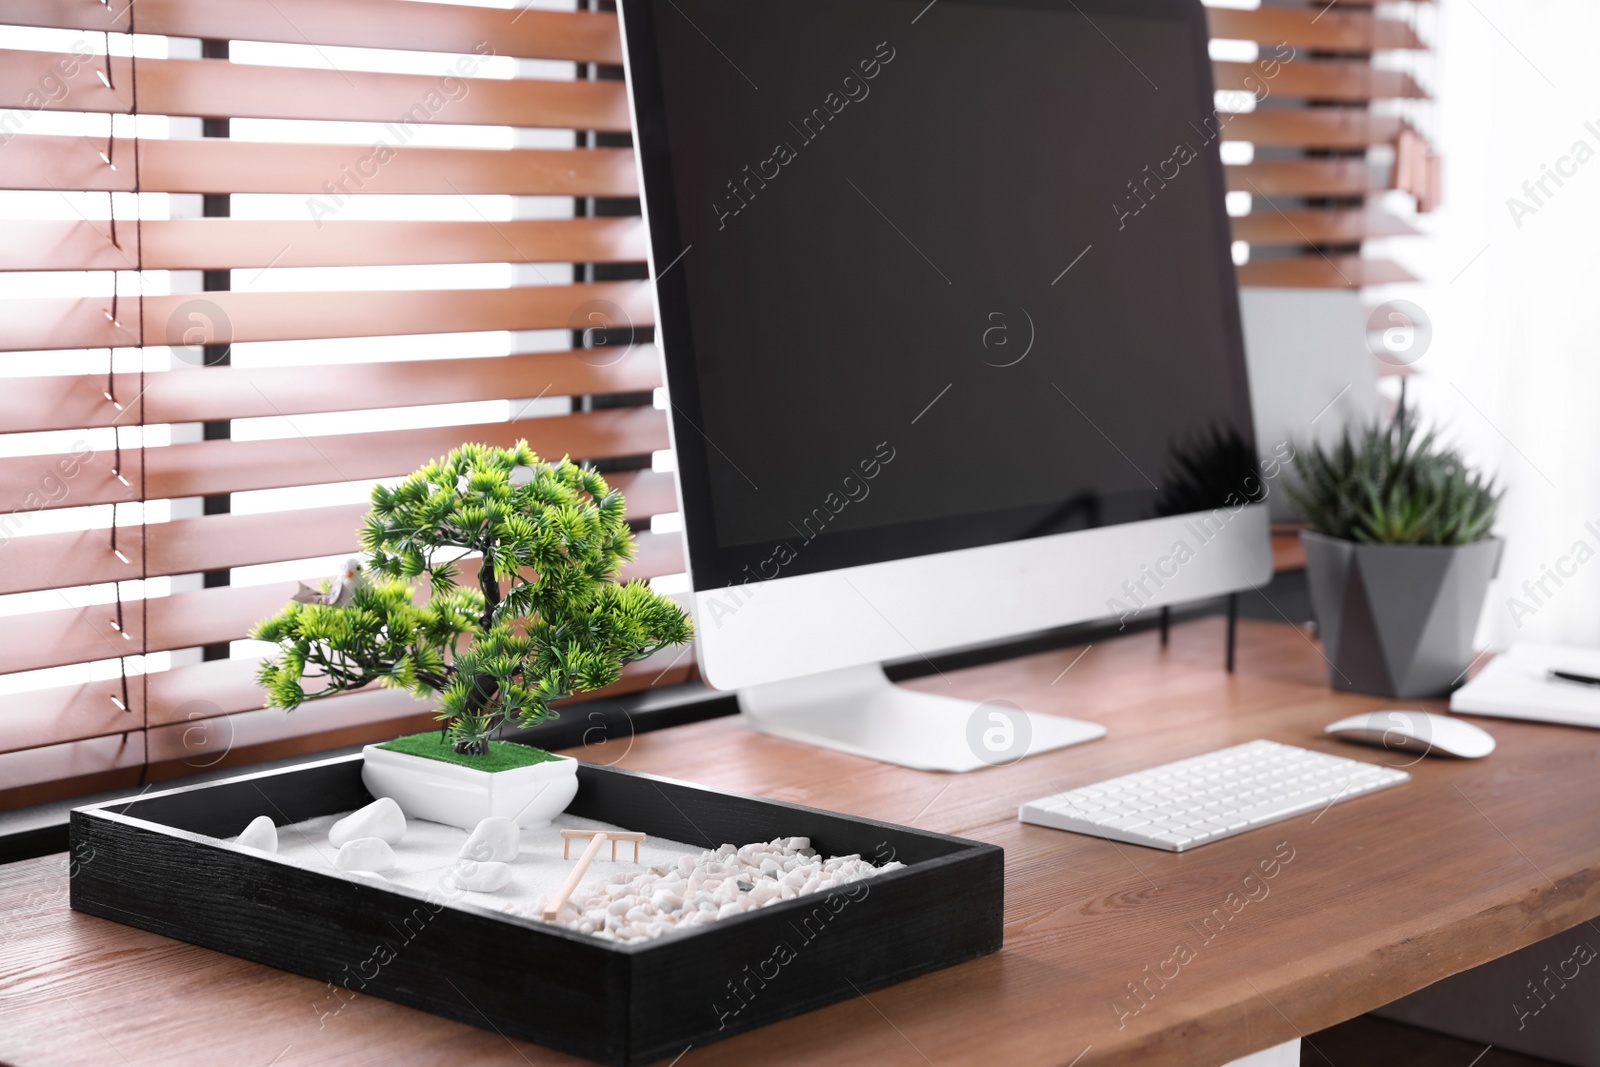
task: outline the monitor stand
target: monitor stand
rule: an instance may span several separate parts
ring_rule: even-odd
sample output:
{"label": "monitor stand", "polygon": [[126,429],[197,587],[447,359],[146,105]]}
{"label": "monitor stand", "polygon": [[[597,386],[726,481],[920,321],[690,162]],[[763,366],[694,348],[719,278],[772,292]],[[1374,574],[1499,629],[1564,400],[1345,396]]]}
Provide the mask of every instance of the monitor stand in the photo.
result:
{"label": "monitor stand", "polygon": [[1026,712],[1005,700],[976,701],[915,691],[892,684],[878,665],[869,665],[742,689],[737,694],[744,720],[761,732],[916,769],[961,772],[1014,763],[1023,757],[1100,738],[1107,732],[1103,726],[1062,717]]}

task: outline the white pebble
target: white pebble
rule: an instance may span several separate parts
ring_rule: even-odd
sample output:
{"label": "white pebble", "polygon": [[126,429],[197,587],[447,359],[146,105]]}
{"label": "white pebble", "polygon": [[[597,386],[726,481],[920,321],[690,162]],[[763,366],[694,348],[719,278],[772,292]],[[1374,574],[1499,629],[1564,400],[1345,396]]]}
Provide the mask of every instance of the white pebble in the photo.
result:
{"label": "white pebble", "polygon": [[738,847],[728,844],[642,871],[613,875],[604,884],[581,885],[556,921],[599,938],[624,942],[651,940],[678,929],[695,927],[812,893],[818,893],[901,866],[894,863],[878,869],[858,855],[818,857],[806,838],[778,838],[769,843],[754,843]]}
{"label": "white pebble", "polygon": [[255,849],[275,854],[278,850],[278,841],[275,823],[270,817],[263,815],[254,819],[233,842],[238,845]]}
{"label": "white pebble", "polygon": [[464,859],[458,861],[452,871],[453,878],[462,889],[475,892],[493,892],[502,888],[511,881],[513,872],[509,864],[493,861],[478,861]]}
{"label": "white pebble", "polygon": [[404,815],[399,806],[392,798],[380,798],[337,821],[329,831],[328,840],[334,847],[341,848],[348,842],[363,838],[379,838],[391,845],[400,843],[406,831],[406,823]]}
{"label": "white pebble", "polygon": [[376,872],[388,869],[396,863],[396,857],[389,843],[378,837],[365,837],[346,841],[339,849],[334,861],[335,867],[342,871]]}
{"label": "white pebble", "polygon": [[503,816],[490,816],[480,821],[460,850],[459,857],[469,860],[507,863],[517,858],[520,845],[520,833],[518,825],[510,818]]}

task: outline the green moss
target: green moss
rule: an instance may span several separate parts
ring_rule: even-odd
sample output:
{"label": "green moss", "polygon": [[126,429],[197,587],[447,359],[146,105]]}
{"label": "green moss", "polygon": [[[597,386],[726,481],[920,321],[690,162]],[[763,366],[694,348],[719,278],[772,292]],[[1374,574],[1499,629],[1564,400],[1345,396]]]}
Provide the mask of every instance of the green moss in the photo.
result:
{"label": "green moss", "polygon": [[381,744],[380,748],[426,758],[434,759],[492,773],[553,761],[561,758],[539,748],[507,741],[490,741],[488,755],[472,756],[455,753],[448,738],[437,732],[425,732],[400,737]]}

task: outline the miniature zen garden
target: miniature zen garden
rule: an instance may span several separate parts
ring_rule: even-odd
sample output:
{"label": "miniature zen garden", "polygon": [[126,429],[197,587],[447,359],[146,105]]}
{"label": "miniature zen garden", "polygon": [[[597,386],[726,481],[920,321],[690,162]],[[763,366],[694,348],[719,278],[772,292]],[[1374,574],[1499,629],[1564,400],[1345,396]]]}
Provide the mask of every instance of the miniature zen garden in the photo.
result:
{"label": "miniature zen garden", "polygon": [[376,800],[358,810],[281,827],[263,813],[233,843],[339,876],[383,881],[554,923],[597,937],[626,942],[650,939],[899,868],[901,863],[874,864],[856,855],[823,859],[803,836],[706,850],[563,814],[578,791],[578,761],[504,738],[507,732],[556,717],[551,703],[617,682],[627,664],[692,640],[692,624],[679,606],[641,581],[617,582],[617,571],[635,552],[623,497],[598,472],[568,461],[544,462],[523,441],[508,450],[469,443],[391,487],[377,486],[360,536],[366,560],[354,559],[320,589],[303,586],[281,612],[259,624],[253,636],[278,646],[258,672],[269,705],[292,712],[304,703],[378,684],[434,700],[441,729],[365,747],[361,780]]}

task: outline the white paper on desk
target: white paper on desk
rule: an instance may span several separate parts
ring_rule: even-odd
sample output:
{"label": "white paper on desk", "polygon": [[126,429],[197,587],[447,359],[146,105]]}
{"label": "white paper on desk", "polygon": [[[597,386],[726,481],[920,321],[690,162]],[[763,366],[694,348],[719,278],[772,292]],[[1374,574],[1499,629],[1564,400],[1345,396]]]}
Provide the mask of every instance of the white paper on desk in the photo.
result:
{"label": "white paper on desk", "polygon": [[1550,679],[1548,673],[1552,668],[1600,678],[1600,650],[1576,646],[1522,643],[1490,661],[1477,676],[1452,695],[1449,708],[1454,712],[1533,720],[1600,728],[1600,687]]}

